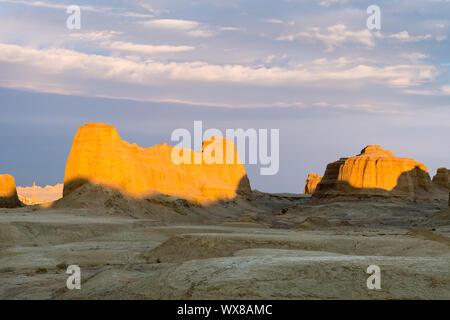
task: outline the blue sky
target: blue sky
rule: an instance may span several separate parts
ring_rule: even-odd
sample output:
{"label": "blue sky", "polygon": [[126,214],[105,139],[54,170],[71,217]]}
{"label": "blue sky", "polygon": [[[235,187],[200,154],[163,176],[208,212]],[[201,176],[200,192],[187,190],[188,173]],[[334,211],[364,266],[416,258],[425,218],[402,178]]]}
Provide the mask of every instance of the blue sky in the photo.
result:
{"label": "blue sky", "polygon": [[[254,166],[247,166],[253,188],[274,192],[301,192],[308,171],[323,174],[326,164],[340,157],[357,154],[366,144],[379,144],[400,156],[414,158],[428,166],[432,175],[438,166],[450,167],[448,141],[450,130],[450,40],[450,0],[391,1],[319,0],[251,1],[216,0],[176,1],[64,1],[0,0],[0,158],[0,173],[13,173],[19,185],[30,185],[35,178],[39,184],[53,184],[63,180],[65,162],[77,127],[89,121],[107,122],[116,126],[123,138],[147,146],[169,141],[172,130],[180,127],[191,129],[193,120],[203,120],[207,127],[228,128],[280,128],[280,171],[276,176],[262,177]],[[80,31],[66,28],[67,5],[80,5],[82,14]],[[381,31],[367,30],[367,7],[375,3],[381,7]]]}

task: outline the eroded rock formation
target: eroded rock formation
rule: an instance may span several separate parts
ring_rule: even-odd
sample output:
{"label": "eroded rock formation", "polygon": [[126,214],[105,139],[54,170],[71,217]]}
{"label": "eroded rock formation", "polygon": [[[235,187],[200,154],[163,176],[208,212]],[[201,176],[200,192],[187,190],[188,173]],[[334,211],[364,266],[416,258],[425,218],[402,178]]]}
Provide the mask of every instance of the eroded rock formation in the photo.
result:
{"label": "eroded rock formation", "polygon": [[432,197],[432,183],[427,169],[423,164],[411,159],[395,157],[392,152],[384,150],[379,146],[370,145],[363,149],[359,155],[349,158],[342,158],[328,165],[324,177],[318,185],[313,197],[318,198],[331,198],[335,197],[352,198],[363,198],[392,197],[413,200],[424,199]]}
{"label": "eroded rock formation", "polygon": [[450,189],[450,170],[449,170],[446,168],[439,168],[437,171],[436,175],[433,178],[432,182],[437,186],[444,189]]}
{"label": "eroded rock formation", "polygon": [[316,189],[317,186],[320,182],[322,178],[320,175],[314,173],[310,173],[306,181],[303,193],[306,194],[310,194],[312,195]]}
{"label": "eroded rock formation", "polygon": [[48,185],[44,187],[39,186],[25,187],[17,187],[17,191],[19,198],[21,202],[27,205],[33,205],[47,203],[55,201],[62,198],[63,188],[63,184],[57,184],[54,186],[50,186]]}
{"label": "eroded rock formation", "polygon": [[[251,191],[250,184],[243,166],[235,148],[234,143],[221,137],[210,138],[204,142],[202,150],[196,153],[192,150],[169,146],[165,143],[148,148],[140,147],[122,140],[114,127],[105,124],[89,123],[79,128],[74,140],[70,155],[67,162],[64,186],[64,197],[86,182],[103,185],[118,190],[131,197],[142,198],[160,194],[178,197],[195,203],[206,204],[217,201],[233,199],[239,194],[249,195]],[[234,160],[232,164],[219,164],[219,158],[225,163],[226,152],[219,152],[226,149],[234,151]],[[179,164],[174,163],[173,158],[174,153],[184,155],[189,161]],[[205,163],[202,156],[205,152],[216,158],[216,163],[211,164]],[[194,164],[196,159],[201,159],[199,164]]]}
{"label": "eroded rock formation", "polygon": [[15,181],[13,176],[4,174],[6,175],[0,175],[0,208],[11,208],[20,207],[21,203],[18,198],[17,194]]}

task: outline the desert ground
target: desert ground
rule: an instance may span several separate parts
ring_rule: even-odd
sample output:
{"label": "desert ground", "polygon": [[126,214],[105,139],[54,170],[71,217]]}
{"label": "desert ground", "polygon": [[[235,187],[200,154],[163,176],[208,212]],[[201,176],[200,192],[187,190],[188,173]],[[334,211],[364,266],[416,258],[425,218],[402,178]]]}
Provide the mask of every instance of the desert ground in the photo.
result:
{"label": "desert ground", "polygon": [[[119,194],[99,187],[85,186],[72,195],[47,206],[30,206],[14,209],[0,209],[0,299],[293,299],[450,299],[450,214],[447,201],[417,202],[399,202],[392,200],[315,203],[309,196],[288,194],[268,194],[256,191],[250,196],[205,207],[167,196],[139,201],[124,198]],[[81,269],[81,290],[66,289],[67,265],[78,265]],[[378,265],[381,270],[381,290],[368,290],[366,283],[369,276],[365,270],[371,265]]]}

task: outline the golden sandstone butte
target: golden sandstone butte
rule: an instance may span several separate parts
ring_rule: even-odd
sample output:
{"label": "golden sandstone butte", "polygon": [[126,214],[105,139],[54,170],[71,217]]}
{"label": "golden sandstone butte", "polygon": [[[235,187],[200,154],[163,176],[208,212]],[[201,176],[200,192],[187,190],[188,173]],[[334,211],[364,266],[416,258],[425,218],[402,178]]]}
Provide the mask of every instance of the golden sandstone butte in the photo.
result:
{"label": "golden sandstone butte", "polygon": [[10,175],[4,174],[6,175],[0,175],[0,208],[13,208],[22,206],[21,202],[20,202],[18,197],[16,188],[15,179]]}
{"label": "golden sandstone butte", "polygon": [[361,151],[359,155],[349,158],[342,158],[328,165],[323,178],[317,187],[313,197],[316,198],[349,197],[366,198],[387,197],[404,198],[410,200],[425,199],[431,197],[432,185],[431,180],[426,167],[422,164],[412,159],[395,157],[392,152],[384,150],[379,146],[373,145],[369,145]]}
{"label": "golden sandstone butte", "polygon": [[[221,137],[210,138],[204,141],[202,150],[196,152],[192,150],[169,146],[165,143],[148,148],[143,147],[123,141],[114,127],[109,125],[98,123],[89,123],[79,128],[74,140],[72,148],[67,162],[64,183],[64,197],[69,194],[86,182],[100,185],[118,190],[125,195],[134,198],[143,198],[155,196],[161,194],[181,198],[195,203],[206,204],[223,200],[231,200],[240,194],[249,195],[251,191],[250,184],[244,167],[240,160],[233,142]],[[184,163],[176,164],[172,159],[172,152],[178,152],[191,159],[191,164]],[[200,164],[194,164],[194,159],[202,156],[206,152],[218,159],[215,163],[210,164],[202,160]],[[220,164],[219,157],[225,157],[225,150],[234,150],[234,160],[232,164]]]}
{"label": "golden sandstone butte", "polygon": [[305,183],[305,185],[303,193],[306,194],[310,194],[312,195],[315,191],[317,186],[320,182],[322,178],[320,175],[314,173],[310,173]]}

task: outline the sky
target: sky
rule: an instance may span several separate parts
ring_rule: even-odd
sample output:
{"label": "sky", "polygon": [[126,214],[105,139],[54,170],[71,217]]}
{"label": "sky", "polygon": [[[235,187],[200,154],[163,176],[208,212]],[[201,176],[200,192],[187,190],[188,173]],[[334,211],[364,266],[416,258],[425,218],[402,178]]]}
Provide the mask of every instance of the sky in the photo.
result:
{"label": "sky", "polygon": [[[13,174],[19,186],[31,185],[35,179],[39,186],[63,182],[65,165],[76,129],[87,122],[100,122],[115,125],[123,139],[147,147],[164,142],[174,145],[169,139],[176,128],[193,129],[193,121],[202,120],[204,128],[233,129],[280,129],[280,170],[275,176],[261,176],[258,165],[246,165],[252,187],[267,192],[302,192],[309,171],[323,175],[327,164],[341,157],[357,155],[366,145],[377,144],[401,157],[413,158],[425,164],[433,176],[438,167],[450,167],[450,39],[450,0],[412,0],[368,1],[346,0],[215,0],[173,1],[116,0],[66,1],[0,0],[0,172]],[[375,3],[381,9],[381,30],[369,30],[367,8]],[[71,4],[81,7],[81,29],[68,29],[66,23],[70,15],[66,11]]]}

